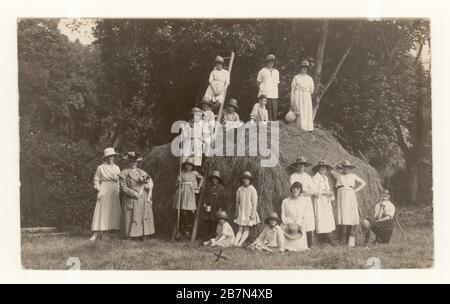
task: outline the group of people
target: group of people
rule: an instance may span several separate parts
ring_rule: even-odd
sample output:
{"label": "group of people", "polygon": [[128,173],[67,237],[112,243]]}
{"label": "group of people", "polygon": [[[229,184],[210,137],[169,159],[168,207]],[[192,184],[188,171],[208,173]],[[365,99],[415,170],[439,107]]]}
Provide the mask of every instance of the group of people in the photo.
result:
{"label": "group of people", "polygon": [[[209,84],[200,104],[201,108],[194,108],[193,112],[203,113],[205,122],[214,124],[216,116],[223,104],[224,109],[221,118],[221,123],[237,124],[241,121],[237,112],[239,105],[236,99],[232,98],[225,104],[226,91],[230,83],[230,74],[225,68],[225,61],[223,57],[217,56],[215,60],[215,66],[209,77]],[[266,57],[266,65],[259,71],[257,76],[258,96],[258,101],[253,107],[249,117],[251,122],[257,122],[276,121],[278,118],[278,101],[279,97],[278,88],[280,81],[280,76],[279,72],[275,67],[276,57],[271,54]],[[312,96],[314,92],[314,82],[312,77],[307,74],[311,66],[309,62],[305,60],[301,64],[300,73],[293,78],[291,86],[290,110],[286,117],[291,121],[296,121],[300,128],[310,132],[314,129],[313,118]]]}
{"label": "group of people", "polygon": [[[290,172],[290,195],[281,202],[281,217],[274,211],[264,221],[266,225],[261,234],[253,243],[247,244],[249,249],[267,251],[306,251],[313,247],[315,235],[320,243],[335,246],[332,235],[336,229],[338,242],[344,241],[350,247],[356,247],[356,232],[360,224],[365,235],[364,244],[369,245],[371,231],[377,236],[375,242],[389,243],[393,232],[393,221],[396,207],[389,201],[389,191],[384,191],[380,202],[375,207],[373,219],[362,219],[358,208],[357,193],[366,186],[366,182],[351,171],[356,167],[348,161],[343,161],[333,166],[323,160],[318,162],[312,169],[314,176],[310,176],[306,170],[312,165],[302,156],[287,168]],[[254,178],[251,172],[245,171],[240,178],[241,186],[237,189],[235,197],[236,202],[234,218],[230,219],[227,212],[234,207],[227,203],[223,179],[219,171],[213,171],[206,180],[197,170],[193,159],[189,158],[182,163],[182,170],[177,180],[177,189],[172,207],[175,217],[180,211],[179,237],[190,238],[197,208],[201,208],[201,229],[205,246],[224,247],[245,247],[251,229],[262,223],[258,211],[258,192],[253,184]],[[124,238],[142,240],[155,233],[152,202],[153,182],[150,176],[138,166],[143,159],[135,152],[129,152],[122,158],[128,162],[128,167],[121,172],[114,160],[118,155],[112,147],[104,150],[104,163],[97,168],[94,180],[94,187],[98,192],[92,227],[93,234],[91,241],[101,238],[105,232],[120,230]],[[198,193],[205,186],[205,194],[202,201],[198,202]],[[330,182],[330,175],[336,181],[333,188]],[[237,227],[236,233],[230,223],[231,220]],[[336,214],[333,207],[335,200]]]}
{"label": "group of people", "polygon": [[[290,195],[281,202],[281,217],[273,211],[265,220],[266,226],[260,236],[246,247],[254,250],[273,251],[305,251],[314,246],[314,235],[321,243],[335,245],[331,234],[336,231],[338,241],[343,241],[350,247],[355,247],[357,227],[361,224],[365,235],[364,245],[369,243],[371,231],[376,234],[376,242],[389,243],[393,230],[395,207],[389,200],[389,193],[385,190],[381,201],[376,207],[373,219],[362,219],[356,195],[366,186],[366,182],[351,171],[356,167],[348,161],[343,161],[333,166],[322,160],[312,167],[313,177],[306,172],[313,165],[300,156],[288,169],[290,174]],[[177,224],[177,238],[190,238],[197,209],[200,208],[201,224],[205,246],[232,247],[245,247],[251,229],[262,223],[258,211],[258,192],[253,184],[254,178],[251,172],[245,171],[240,178],[241,186],[236,190],[233,222],[237,227],[237,231],[233,231],[227,211],[234,209],[227,202],[221,173],[215,170],[205,179],[199,171],[202,165],[202,159],[205,151],[193,151],[203,148],[211,136],[221,111],[220,122],[226,124],[240,124],[238,100],[231,98],[223,110],[227,88],[230,84],[230,75],[224,67],[224,58],[217,56],[214,69],[211,73],[208,86],[201,103],[201,108],[193,108],[191,121],[183,130],[183,135],[193,140],[191,145],[183,146],[181,170],[176,182],[177,187],[172,206],[174,220]],[[94,180],[94,187],[98,192],[92,227],[92,241],[99,239],[107,232],[120,230],[123,237],[141,241],[155,233],[152,202],[153,180],[138,164],[143,160],[137,152],[129,152],[123,157],[129,164],[122,172],[114,161],[118,155],[112,147],[104,150],[104,163],[97,168]],[[280,82],[279,72],[274,67],[276,60],[275,55],[267,55],[266,66],[258,72],[257,83],[259,88],[258,101],[254,106],[250,115],[250,122],[276,121],[278,117],[278,86]],[[307,131],[313,131],[312,95],[314,91],[314,80],[307,74],[311,64],[305,60],[301,65],[301,73],[293,78],[291,89],[290,119]],[[203,201],[198,201],[198,196],[204,187]],[[328,177],[333,177],[335,183],[333,188]]]}

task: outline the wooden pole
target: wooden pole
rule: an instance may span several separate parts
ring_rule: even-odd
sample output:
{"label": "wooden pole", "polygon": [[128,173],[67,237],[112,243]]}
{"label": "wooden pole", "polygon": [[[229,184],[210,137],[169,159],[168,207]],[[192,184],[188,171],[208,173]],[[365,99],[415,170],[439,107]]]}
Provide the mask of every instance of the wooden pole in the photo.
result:
{"label": "wooden pole", "polygon": [[[204,183],[199,199],[199,203],[197,207],[195,219],[192,233],[191,237],[191,241],[194,242],[197,238],[199,222],[200,222],[201,209],[206,188],[207,176],[204,176]],[[223,111],[224,105],[226,101],[226,97],[228,88],[227,86],[224,93],[224,101],[221,105],[218,114],[215,126],[214,127],[212,140],[211,145],[212,150],[215,146],[216,133],[221,128],[216,128],[221,122]],[[234,61],[235,57],[235,53],[231,52],[228,70],[231,79],[231,74]],[[208,174],[209,170],[209,164],[208,159],[205,159],[206,165],[205,163],[205,168],[204,175]]]}
{"label": "wooden pole", "polygon": [[[184,144],[183,146],[184,140],[182,136],[181,149],[181,151],[179,165],[179,175],[177,179],[178,200],[177,203],[177,221],[172,236],[172,241],[173,241],[179,236],[180,232],[180,228],[181,210],[181,183],[178,179],[180,176],[181,178],[183,160],[184,148]],[[183,135],[183,130],[182,133]]]}

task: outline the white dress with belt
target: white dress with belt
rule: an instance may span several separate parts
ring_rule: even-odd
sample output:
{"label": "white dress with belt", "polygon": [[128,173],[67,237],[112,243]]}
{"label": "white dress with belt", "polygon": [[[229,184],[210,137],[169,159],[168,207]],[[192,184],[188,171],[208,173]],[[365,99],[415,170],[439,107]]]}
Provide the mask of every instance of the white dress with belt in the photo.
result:
{"label": "white dress with belt", "polygon": [[291,86],[291,101],[292,111],[298,115],[299,115],[297,122],[301,128],[307,131],[311,131],[314,129],[313,118],[312,95],[314,92],[314,82],[312,78],[308,75],[299,74],[294,77]]}
{"label": "white dress with belt", "polygon": [[332,172],[332,173],[336,180],[337,194],[337,225],[350,225],[355,226],[360,224],[360,220],[358,208],[358,203],[356,193],[355,191],[356,183],[365,184],[364,180],[352,173],[346,174],[341,174],[336,172]]}
{"label": "white dress with belt", "polygon": [[334,215],[333,213],[332,200],[334,200],[334,195],[330,199],[330,197],[323,194],[323,193],[331,191],[328,177],[317,172],[313,178],[313,182],[315,186],[316,192],[315,196],[313,198],[315,212],[316,218],[316,232],[321,234],[322,233],[329,233],[333,232],[336,228]]}

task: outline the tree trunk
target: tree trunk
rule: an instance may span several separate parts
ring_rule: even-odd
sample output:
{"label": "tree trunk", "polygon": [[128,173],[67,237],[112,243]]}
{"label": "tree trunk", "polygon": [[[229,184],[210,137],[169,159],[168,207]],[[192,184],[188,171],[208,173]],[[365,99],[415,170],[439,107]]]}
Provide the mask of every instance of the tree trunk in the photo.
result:
{"label": "tree trunk", "polygon": [[419,181],[419,171],[417,162],[416,158],[416,153],[411,153],[406,159],[406,169],[407,167],[406,174],[407,174],[406,187],[407,190],[406,197],[408,205],[418,205]]}

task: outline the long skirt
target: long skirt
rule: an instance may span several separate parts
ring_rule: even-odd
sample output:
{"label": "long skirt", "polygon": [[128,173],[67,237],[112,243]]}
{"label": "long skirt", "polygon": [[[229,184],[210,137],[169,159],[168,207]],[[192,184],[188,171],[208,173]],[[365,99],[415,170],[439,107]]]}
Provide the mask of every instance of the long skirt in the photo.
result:
{"label": "long skirt", "polygon": [[[177,210],[179,205],[181,210],[187,210],[191,211],[197,209],[195,192],[191,184],[182,184],[177,190],[175,194],[173,206],[173,208]],[[181,204],[179,201],[180,196],[181,198]],[[181,197],[180,194],[180,190],[181,192]]]}
{"label": "long skirt", "polygon": [[375,234],[378,241],[388,244],[390,242],[393,232],[393,220],[387,220],[389,221],[379,222],[374,222],[371,229],[374,234]]}
{"label": "long skirt", "polygon": [[332,204],[330,199],[324,195],[320,195],[319,197],[314,199],[314,205],[316,220],[316,232],[320,234],[325,233],[329,233],[333,232],[336,228],[335,221]]}
{"label": "long skirt", "polygon": [[[202,100],[204,101],[208,101],[213,102],[214,105],[219,104],[219,105],[224,103],[225,97],[225,92],[216,96],[215,95],[211,86],[211,83],[207,88],[207,89]],[[224,84],[223,82],[214,82],[213,84],[216,90],[223,90]]]}
{"label": "long skirt", "polygon": [[339,188],[337,194],[337,225],[346,225],[355,226],[360,224],[360,220],[359,215],[357,198],[354,189]]}
{"label": "long skirt", "polygon": [[125,238],[126,237],[134,238],[139,237],[153,235],[155,232],[154,218],[151,203],[146,201],[145,194],[135,201],[132,208],[130,208],[125,205],[122,210],[123,214],[122,219],[122,232]]}
{"label": "long skirt", "polygon": [[300,127],[306,131],[314,131],[313,115],[312,100],[310,92],[306,92],[295,90],[293,98],[293,112],[299,115],[297,119],[297,123]]}
{"label": "long skirt", "polygon": [[97,202],[94,213],[93,218],[92,227],[92,231],[97,232],[103,231],[120,230],[120,220],[121,212],[119,190],[119,186],[118,182],[102,182],[100,188],[99,196],[100,198]]}
{"label": "long skirt", "polygon": [[305,224],[306,232],[312,232],[316,230],[315,221],[315,217],[313,203],[311,197],[307,196],[302,196],[301,199],[306,205],[307,207],[306,222]]}

